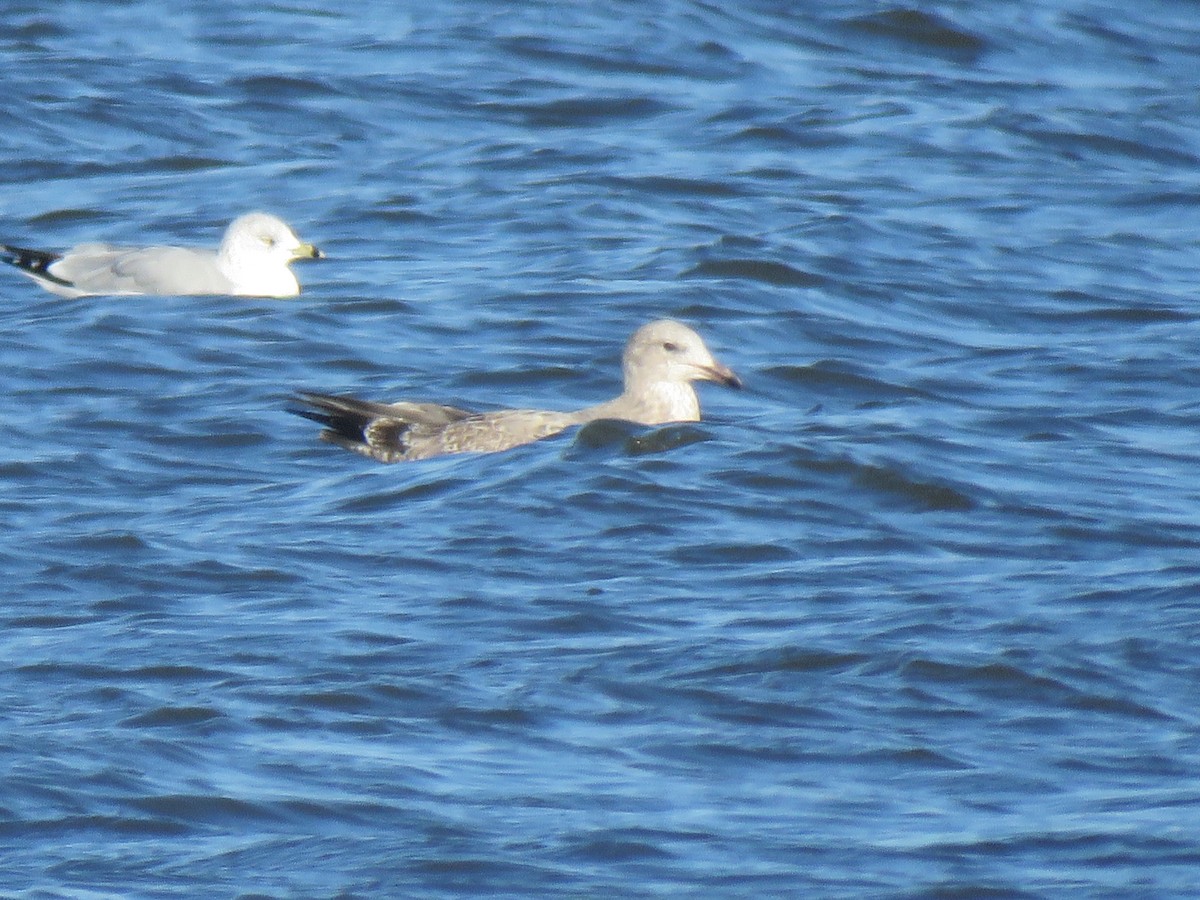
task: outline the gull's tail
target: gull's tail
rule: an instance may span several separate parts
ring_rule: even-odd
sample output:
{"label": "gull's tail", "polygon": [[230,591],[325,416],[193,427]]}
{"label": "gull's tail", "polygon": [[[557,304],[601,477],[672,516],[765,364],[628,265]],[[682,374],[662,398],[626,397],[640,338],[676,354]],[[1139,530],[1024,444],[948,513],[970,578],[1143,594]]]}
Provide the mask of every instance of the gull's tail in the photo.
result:
{"label": "gull's tail", "polygon": [[305,392],[299,392],[292,398],[305,406],[299,407],[289,407],[288,411],[322,425],[325,430],[321,435],[323,439],[347,448],[361,451],[366,442],[364,431],[379,414],[378,410],[353,398]]}
{"label": "gull's tail", "polygon": [[361,400],[352,397],[298,391],[292,398],[304,407],[289,407],[288,411],[323,425],[320,438],[336,445],[385,462],[394,462],[406,452],[406,436],[410,428],[439,429],[473,415],[470,411],[436,404],[405,402],[387,404]]}
{"label": "gull's tail", "polygon": [[66,287],[73,287],[72,283],[49,272],[49,267],[61,259],[63,255],[49,252],[0,244],[0,261],[13,266],[35,280],[51,282]]}

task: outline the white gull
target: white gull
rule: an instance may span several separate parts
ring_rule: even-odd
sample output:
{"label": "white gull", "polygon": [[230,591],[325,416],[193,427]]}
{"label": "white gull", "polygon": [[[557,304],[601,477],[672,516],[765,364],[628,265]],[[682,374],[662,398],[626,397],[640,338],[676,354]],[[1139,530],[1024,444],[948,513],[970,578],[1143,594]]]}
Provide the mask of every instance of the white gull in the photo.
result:
{"label": "white gull", "polygon": [[60,254],[0,244],[0,260],[12,265],[46,289],[62,296],[151,294],[156,295],[188,295],[211,294],[274,297],[290,297],[300,293],[300,285],[288,265],[297,259],[320,258],[324,255],[312,244],[301,242],[288,225],[273,215],[256,211],[236,218],[228,227],[217,251],[169,246],[125,247],[99,243],[84,243]]}

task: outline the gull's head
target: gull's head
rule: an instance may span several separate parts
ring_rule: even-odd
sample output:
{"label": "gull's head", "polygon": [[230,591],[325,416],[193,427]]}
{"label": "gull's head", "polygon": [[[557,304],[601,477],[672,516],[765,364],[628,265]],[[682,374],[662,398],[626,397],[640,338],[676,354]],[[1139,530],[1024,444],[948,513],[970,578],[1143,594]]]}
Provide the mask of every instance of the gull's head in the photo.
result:
{"label": "gull's head", "polygon": [[641,383],[662,382],[683,383],[700,380],[711,381],[737,388],[741,388],[741,381],[729,368],[716,360],[697,333],[682,323],[671,320],[659,320],[640,327],[630,339],[624,352],[623,363],[626,385]]}
{"label": "gull's head", "polygon": [[308,258],[322,258],[322,252],[311,244],[302,242],[285,222],[269,213],[253,212],[238,217],[228,226],[219,251],[222,256],[233,259],[271,260],[285,266],[294,260]]}
{"label": "gull's head", "polygon": [[300,241],[288,225],[275,216],[259,211],[240,216],[228,226],[218,251],[218,267],[235,284],[233,293],[276,297],[293,296],[299,293],[299,283],[287,266],[295,260],[309,258],[322,258],[323,254],[311,244]]}

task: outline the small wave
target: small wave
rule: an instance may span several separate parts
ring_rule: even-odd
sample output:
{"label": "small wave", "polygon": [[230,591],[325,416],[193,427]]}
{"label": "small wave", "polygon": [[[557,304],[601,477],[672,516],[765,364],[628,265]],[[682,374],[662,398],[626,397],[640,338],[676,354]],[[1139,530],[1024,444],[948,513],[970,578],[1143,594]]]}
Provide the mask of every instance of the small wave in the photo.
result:
{"label": "small wave", "polygon": [[598,420],[580,427],[571,450],[592,451],[616,449],[629,457],[663,453],[693,444],[709,440],[711,435],[701,427],[689,424],[675,424],[650,430],[637,424],[618,420]]}
{"label": "small wave", "polygon": [[683,273],[683,277],[700,277],[720,279],[730,278],[752,280],[779,287],[815,287],[826,283],[825,277],[782,263],[769,260],[738,258],[708,260],[704,261]]}
{"label": "small wave", "polygon": [[973,61],[982,55],[990,46],[986,40],[956,25],[942,16],[911,9],[893,9],[851,19],[848,23],[852,28],[872,35],[889,38],[920,50],[956,60]]}
{"label": "small wave", "polygon": [[223,713],[209,707],[179,707],[169,706],[160,708],[128,718],[122,724],[129,727],[185,727],[203,724],[224,717]]}

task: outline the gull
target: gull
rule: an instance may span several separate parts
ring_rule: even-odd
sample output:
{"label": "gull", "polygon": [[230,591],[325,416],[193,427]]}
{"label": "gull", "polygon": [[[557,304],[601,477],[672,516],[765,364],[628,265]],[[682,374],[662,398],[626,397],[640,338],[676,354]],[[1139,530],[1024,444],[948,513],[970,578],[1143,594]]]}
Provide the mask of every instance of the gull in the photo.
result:
{"label": "gull", "polygon": [[52,293],[71,298],[92,295],[188,295],[211,294],[271,297],[291,297],[301,292],[299,282],[287,266],[299,258],[322,258],[322,252],[309,243],[301,242],[285,222],[265,212],[252,212],[238,217],[228,226],[217,251],[168,246],[126,247],[86,242],[60,254],[0,244],[0,261],[10,264]]}
{"label": "gull", "polygon": [[324,425],[321,439],[385,463],[424,459],[454,453],[500,451],[548,437],[568,428],[601,419],[617,419],[647,425],[700,420],[700,406],[691,381],[705,380],[740,388],[741,381],[728,367],[716,361],[696,331],[674,320],[659,320],[640,327],[629,340],[623,354],[624,391],[613,400],[572,412],[520,409],[478,412],[429,403],[379,403],[346,396],[301,392],[294,399],[310,408],[290,411]]}

